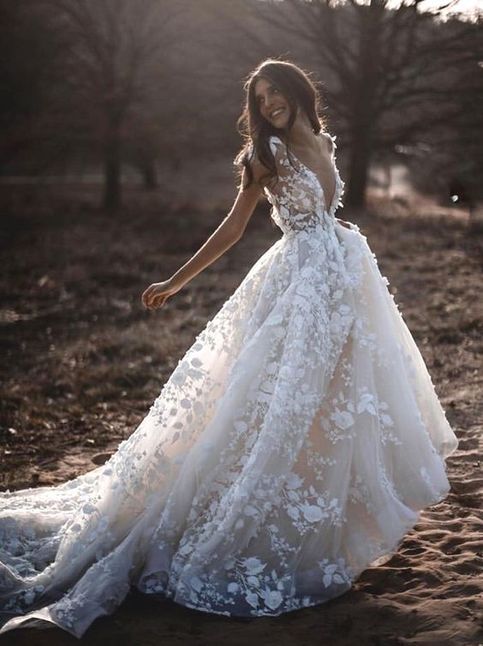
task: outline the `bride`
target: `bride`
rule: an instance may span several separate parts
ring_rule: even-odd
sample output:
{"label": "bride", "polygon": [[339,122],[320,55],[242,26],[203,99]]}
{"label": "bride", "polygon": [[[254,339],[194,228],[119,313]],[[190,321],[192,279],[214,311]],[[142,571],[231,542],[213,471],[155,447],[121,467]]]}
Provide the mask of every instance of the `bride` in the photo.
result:
{"label": "bride", "polygon": [[145,308],[156,309],[241,238],[262,192],[272,205],[271,217],[283,233],[255,264],[180,360],[141,423],[105,464],[59,486],[31,488],[0,494],[0,600],[2,632],[22,626],[42,628],[54,624],[80,638],[96,617],[114,612],[133,586],[143,592],[161,596],[193,609],[230,616],[271,616],[321,603],[347,592],[362,571],[372,564],[382,564],[396,552],[405,534],[418,522],[420,510],[443,499],[450,489],[444,462],[459,444],[446,418],[421,355],[378,268],[377,261],[357,226],[334,217],[345,186],[337,171],[335,138],[323,129],[317,92],[307,73],[290,62],[266,60],[251,73],[246,84],[246,107],[240,119],[245,128],[245,145],[235,160],[242,170],[238,195],[227,217],[197,253],[169,279],[149,286],[141,296]]}

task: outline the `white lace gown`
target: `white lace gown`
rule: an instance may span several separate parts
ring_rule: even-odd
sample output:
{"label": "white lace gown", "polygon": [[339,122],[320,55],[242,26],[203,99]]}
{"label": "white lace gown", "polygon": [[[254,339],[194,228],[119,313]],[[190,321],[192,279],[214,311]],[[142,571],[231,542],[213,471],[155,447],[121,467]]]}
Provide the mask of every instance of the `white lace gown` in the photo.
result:
{"label": "white lace gown", "polygon": [[42,628],[56,625],[80,638],[97,616],[113,613],[131,587],[206,612],[249,617],[275,615],[325,602],[349,590],[352,582],[371,564],[386,562],[418,520],[420,510],[443,499],[450,490],[444,460],[459,444],[446,418],[421,355],[378,268],[376,259],[356,224],[348,229],[334,219],[344,187],[335,163],[335,137],[331,137],[336,192],[328,209],[316,174],[294,157],[292,167],[281,139],[269,140],[280,170],[280,181],[272,191],[265,189],[274,219],[284,234],[259,259],[181,359],[140,425],[104,465],[59,486],[32,488],[0,494],[0,600],[2,632],[22,626]]}

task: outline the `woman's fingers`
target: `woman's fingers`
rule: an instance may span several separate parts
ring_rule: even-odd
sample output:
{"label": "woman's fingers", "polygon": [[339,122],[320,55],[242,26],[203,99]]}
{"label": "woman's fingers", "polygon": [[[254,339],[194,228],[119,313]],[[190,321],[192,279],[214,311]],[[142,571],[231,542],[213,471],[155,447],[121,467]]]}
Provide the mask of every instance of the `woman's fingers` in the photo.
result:
{"label": "woman's fingers", "polygon": [[142,301],[145,306],[149,305],[151,300],[151,296],[153,285],[149,287],[143,292],[142,297]]}
{"label": "woman's fingers", "polygon": [[162,294],[152,294],[146,298],[146,303],[145,303],[149,310],[150,309],[155,309],[163,305],[166,300],[167,296],[165,294],[161,293]]}
{"label": "woman's fingers", "polygon": [[163,293],[155,297],[155,302],[157,307],[164,305],[168,297],[167,294]]}
{"label": "woman's fingers", "polygon": [[166,301],[172,292],[168,284],[168,280],[161,283],[153,283],[142,293],[142,302],[147,309],[155,309],[162,306]]}
{"label": "woman's fingers", "polygon": [[142,296],[142,300],[145,306],[149,306],[152,305],[154,297],[157,295],[155,293],[156,289],[156,285],[152,283],[145,291]]}

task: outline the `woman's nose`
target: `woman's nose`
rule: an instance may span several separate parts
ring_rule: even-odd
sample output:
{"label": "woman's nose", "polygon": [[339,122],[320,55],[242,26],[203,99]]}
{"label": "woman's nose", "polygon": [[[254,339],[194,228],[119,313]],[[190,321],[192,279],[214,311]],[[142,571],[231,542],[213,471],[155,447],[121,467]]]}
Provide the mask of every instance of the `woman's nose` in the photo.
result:
{"label": "woman's nose", "polygon": [[270,110],[273,102],[272,98],[268,97],[267,98],[265,102],[265,106],[267,110]]}

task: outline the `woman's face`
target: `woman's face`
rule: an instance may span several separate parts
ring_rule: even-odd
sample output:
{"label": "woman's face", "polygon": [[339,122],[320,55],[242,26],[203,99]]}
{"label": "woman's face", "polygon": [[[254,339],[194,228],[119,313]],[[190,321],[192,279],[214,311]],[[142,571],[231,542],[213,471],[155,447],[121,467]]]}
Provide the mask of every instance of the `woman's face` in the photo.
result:
{"label": "woman's face", "polygon": [[290,107],[283,94],[269,81],[263,78],[257,80],[254,88],[256,101],[261,115],[276,128],[286,128],[288,124],[290,115]]}

